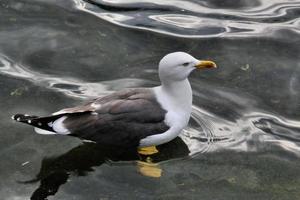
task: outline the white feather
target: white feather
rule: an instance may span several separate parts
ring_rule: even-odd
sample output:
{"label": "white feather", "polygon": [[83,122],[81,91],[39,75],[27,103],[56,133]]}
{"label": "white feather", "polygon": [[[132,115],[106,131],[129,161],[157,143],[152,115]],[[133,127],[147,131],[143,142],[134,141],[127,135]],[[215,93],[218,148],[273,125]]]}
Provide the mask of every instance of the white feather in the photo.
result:
{"label": "white feather", "polygon": [[59,111],[58,111],[54,113],[51,114],[53,115],[58,115],[67,113],[68,112],[64,109]]}
{"label": "white feather", "polygon": [[36,133],[44,135],[50,135],[57,134],[57,133],[46,130],[45,130],[38,128],[35,127],[34,129]]}
{"label": "white feather", "polygon": [[91,104],[91,107],[95,108],[93,109],[97,109],[101,108],[102,105],[98,103],[95,103],[95,102]]}
{"label": "white feather", "polygon": [[53,122],[52,127],[55,132],[59,134],[69,134],[70,132],[65,126],[63,123],[64,121],[67,117],[68,116],[64,116],[59,118]]}

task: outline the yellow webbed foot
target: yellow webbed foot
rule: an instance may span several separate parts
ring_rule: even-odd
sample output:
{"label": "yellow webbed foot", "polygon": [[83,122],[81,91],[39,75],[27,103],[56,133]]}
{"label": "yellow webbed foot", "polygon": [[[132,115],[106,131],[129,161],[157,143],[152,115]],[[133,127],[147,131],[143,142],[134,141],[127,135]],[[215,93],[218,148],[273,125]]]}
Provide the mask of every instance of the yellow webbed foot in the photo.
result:
{"label": "yellow webbed foot", "polygon": [[158,164],[146,162],[140,161],[138,161],[137,164],[139,173],[143,175],[144,176],[155,178],[157,178],[161,177],[162,173],[162,170]]}
{"label": "yellow webbed foot", "polygon": [[142,147],[138,148],[138,153],[142,155],[151,155],[155,154],[159,152],[155,146],[150,146],[148,147]]}

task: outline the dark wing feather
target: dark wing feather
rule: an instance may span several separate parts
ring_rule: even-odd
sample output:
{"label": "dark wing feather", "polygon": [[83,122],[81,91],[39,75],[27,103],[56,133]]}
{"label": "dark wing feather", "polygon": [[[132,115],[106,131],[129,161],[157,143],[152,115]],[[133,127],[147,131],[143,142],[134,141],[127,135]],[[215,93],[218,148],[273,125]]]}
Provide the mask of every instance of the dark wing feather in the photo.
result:
{"label": "dark wing feather", "polygon": [[[68,116],[64,123],[66,127],[71,133],[71,135],[103,144],[121,146],[137,146],[140,140],[150,135],[162,133],[168,130],[170,128],[164,123],[164,119],[166,112],[158,103],[152,90],[148,89],[127,89],[95,100],[81,107],[77,107],[73,110],[81,110],[77,114],[73,114]],[[84,107],[86,112],[82,112]]]}

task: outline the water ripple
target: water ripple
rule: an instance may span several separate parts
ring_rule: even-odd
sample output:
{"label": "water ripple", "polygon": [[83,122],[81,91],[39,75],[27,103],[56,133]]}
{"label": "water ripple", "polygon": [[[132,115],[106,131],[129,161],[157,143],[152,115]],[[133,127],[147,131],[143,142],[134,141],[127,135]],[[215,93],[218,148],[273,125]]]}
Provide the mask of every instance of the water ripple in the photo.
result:
{"label": "water ripple", "polygon": [[145,80],[132,78],[112,80],[113,81],[91,82],[85,82],[74,78],[53,76],[33,71],[25,67],[14,62],[5,56],[0,54],[0,74],[20,79],[24,79],[42,87],[45,87],[56,91],[61,92],[68,96],[75,98],[91,98],[106,94],[107,94],[113,91],[118,90],[124,87],[135,87],[151,82]]}
{"label": "water ripple", "polygon": [[213,152],[223,150],[230,150],[250,152],[254,152],[266,150],[272,146],[276,146],[292,153],[300,157],[300,138],[299,134],[300,130],[300,122],[286,119],[275,115],[262,112],[253,112],[245,115],[238,119],[235,123],[208,112],[196,106],[193,107],[192,119],[197,123],[193,124],[192,122],[180,137],[188,144],[191,155],[204,152]]}
{"label": "water ripple", "polygon": [[287,29],[295,32],[299,32],[299,22],[300,2],[287,0],[283,1],[276,0],[271,2],[266,0],[256,1],[250,3],[247,1],[241,1],[233,4],[228,1],[189,1],[173,0],[169,1],[147,0],[131,1],[99,0],[74,0],[77,8],[117,25],[129,28],[147,30],[179,37],[234,37],[265,36],[275,37],[278,30]]}

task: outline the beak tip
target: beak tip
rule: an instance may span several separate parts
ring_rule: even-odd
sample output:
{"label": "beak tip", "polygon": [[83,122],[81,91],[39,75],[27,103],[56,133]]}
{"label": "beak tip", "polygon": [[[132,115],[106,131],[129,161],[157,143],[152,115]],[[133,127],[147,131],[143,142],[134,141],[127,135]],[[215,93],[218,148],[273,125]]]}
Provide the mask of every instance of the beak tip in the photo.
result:
{"label": "beak tip", "polygon": [[204,61],[200,61],[196,66],[196,68],[201,68],[199,69],[204,68],[217,68],[217,66],[215,62],[207,60],[202,60]]}

